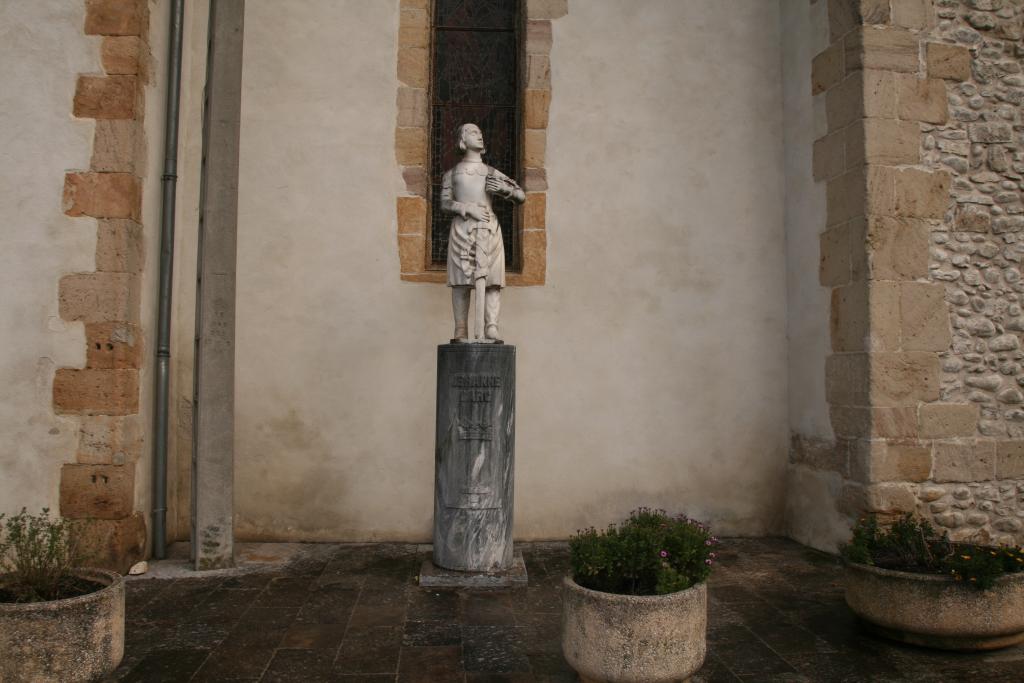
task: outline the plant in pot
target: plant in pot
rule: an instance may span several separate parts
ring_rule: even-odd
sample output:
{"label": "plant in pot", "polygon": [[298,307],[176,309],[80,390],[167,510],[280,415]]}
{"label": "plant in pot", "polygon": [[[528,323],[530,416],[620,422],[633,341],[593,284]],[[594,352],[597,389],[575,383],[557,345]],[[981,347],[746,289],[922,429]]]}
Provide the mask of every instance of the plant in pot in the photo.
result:
{"label": "plant in pot", "polygon": [[664,511],[642,508],[635,511],[624,522],[600,532],[592,528],[581,531],[570,539],[571,575],[564,579],[562,637],[563,655],[584,681],[612,683],[678,681],[687,679],[702,666],[706,654],[707,580],[715,557],[713,549],[717,541],[703,524],[682,516],[668,516]]}
{"label": "plant in pot", "polygon": [[940,535],[926,522],[908,515],[885,527],[873,516],[864,517],[855,525],[851,541],[840,549],[847,566],[846,602],[869,630],[888,638],[923,646],[954,650],[988,650],[1024,642],[1024,548],[1000,547],[951,542],[945,535]]}
{"label": "plant in pot", "polygon": [[115,572],[79,567],[75,525],[68,520],[51,518],[46,508],[38,515],[29,515],[23,507],[21,512],[8,518],[0,515],[0,670],[0,681],[38,682],[49,681],[93,681],[111,673],[122,660],[124,649],[124,579]]}

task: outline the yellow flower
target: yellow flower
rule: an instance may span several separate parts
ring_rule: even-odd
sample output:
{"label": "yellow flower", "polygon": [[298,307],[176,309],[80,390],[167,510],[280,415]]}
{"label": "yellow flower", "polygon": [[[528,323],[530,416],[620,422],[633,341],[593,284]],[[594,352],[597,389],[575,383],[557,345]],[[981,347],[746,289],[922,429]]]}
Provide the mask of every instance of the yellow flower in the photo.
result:
{"label": "yellow flower", "polygon": [[970,560],[972,556],[968,555],[961,555],[961,558],[965,560]]}

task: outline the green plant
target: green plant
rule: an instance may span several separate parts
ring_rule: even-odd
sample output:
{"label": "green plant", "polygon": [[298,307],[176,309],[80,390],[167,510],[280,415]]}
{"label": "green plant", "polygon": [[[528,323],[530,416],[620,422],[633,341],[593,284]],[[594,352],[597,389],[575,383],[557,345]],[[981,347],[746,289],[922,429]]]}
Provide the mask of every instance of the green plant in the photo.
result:
{"label": "green plant", "polygon": [[958,545],[946,562],[950,574],[958,581],[962,581],[983,590],[991,588],[998,577],[1004,574],[1024,571],[1024,548],[1002,547],[991,547]]}
{"label": "green plant", "polygon": [[632,512],[624,522],[601,531],[591,528],[580,531],[570,539],[570,559],[573,579],[582,587],[604,592],[633,595],[660,595],[684,590],[705,580],[709,574],[716,556],[712,549],[718,541],[703,524],[682,516],[670,517],[662,510],[641,508]]}
{"label": "green plant", "polygon": [[0,514],[0,601],[15,602],[31,602],[53,600],[82,593],[82,580],[71,575],[71,570],[77,565],[78,555],[71,521],[60,518],[52,519],[46,507],[40,515],[30,515],[23,507],[21,512],[5,519],[5,515]]}
{"label": "green plant", "polygon": [[944,574],[982,590],[990,588],[998,577],[1004,574],[1024,571],[1024,548],[996,547],[951,542],[945,534],[938,534],[928,522],[916,520],[909,514],[886,527],[881,527],[874,514],[861,518],[854,527],[851,541],[840,548],[842,556],[849,561],[890,569],[923,573]]}
{"label": "green plant", "polygon": [[928,522],[915,520],[911,514],[895,521],[886,528],[881,528],[875,516],[870,514],[855,525],[851,542],[840,549],[843,556],[850,561],[921,572],[940,572],[942,559],[951,552],[951,545],[944,536],[940,536]]}

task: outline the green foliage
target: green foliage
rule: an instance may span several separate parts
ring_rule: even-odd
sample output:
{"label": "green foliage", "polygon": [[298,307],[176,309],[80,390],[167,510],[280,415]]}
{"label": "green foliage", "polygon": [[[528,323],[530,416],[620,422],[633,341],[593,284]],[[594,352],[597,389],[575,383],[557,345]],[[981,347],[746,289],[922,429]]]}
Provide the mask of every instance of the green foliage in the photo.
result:
{"label": "green foliage", "polygon": [[991,587],[1001,574],[1024,571],[1024,548],[992,547],[950,542],[946,536],[938,534],[928,522],[916,520],[909,514],[885,528],[880,527],[874,514],[863,518],[854,527],[851,541],[840,549],[843,557],[849,561],[890,569],[915,572],[953,575],[954,579],[983,590]]}
{"label": "green foliage", "polygon": [[929,573],[941,571],[941,559],[951,553],[951,546],[944,536],[939,536],[928,522],[915,520],[910,514],[894,522],[887,529],[880,528],[874,514],[861,519],[854,528],[851,542],[841,548],[842,555],[848,560],[865,564]]}
{"label": "green foliage", "polygon": [[994,548],[990,547],[958,545],[946,562],[950,574],[958,581],[962,581],[982,590],[990,589],[998,577],[1004,574],[1024,571],[1024,548],[1002,547]]}
{"label": "green foliage", "polygon": [[877,521],[874,514],[860,519],[853,529],[851,542],[840,546],[840,554],[850,562],[873,565],[872,552],[876,547],[879,534]]}
{"label": "green foliage", "polygon": [[74,538],[72,522],[61,518],[51,519],[48,509],[44,507],[40,515],[29,515],[23,507],[21,512],[4,520],[5,515],[0,515],[0,582],[0,601],[31,602],[59,599],[77,591],[74,580],[69,580],[70,571],[77,564],[78,554]]}
{"label": "green foliage", "polygon": [[570,539],[571,566],[573,579],[582,587],[604,592],[633,595],[661,595],[684,590],[705,580],[710,573],[715,557],[713,547],[718,541],[703,524],[682,516],[670,517],[663,511],[640,508],[620,525],[611,525],[604,532],[591,528],[580,531]]}

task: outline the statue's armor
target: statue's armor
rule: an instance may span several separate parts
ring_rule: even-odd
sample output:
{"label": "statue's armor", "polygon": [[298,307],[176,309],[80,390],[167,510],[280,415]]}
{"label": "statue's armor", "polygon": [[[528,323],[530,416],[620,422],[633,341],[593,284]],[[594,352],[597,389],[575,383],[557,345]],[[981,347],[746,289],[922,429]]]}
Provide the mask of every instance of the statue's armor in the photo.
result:
{"label": "statue's armor", "polygon": [[[443,211],[454,214],[450,228],[447,265],[448,286],[473,286],[477,279],[485,278],[487,287],[505,287],[505,261],[501,229],[491,206],[491,200],[485,188],[488,173],[516,187],[515,183],[496,170],[481,162],[461,162],[445,173],[442,180],[441,207]],[[465,208],[470,205],[485,207],[490,211],[491,219],[487,221],[477,221],[465,213]]]}

